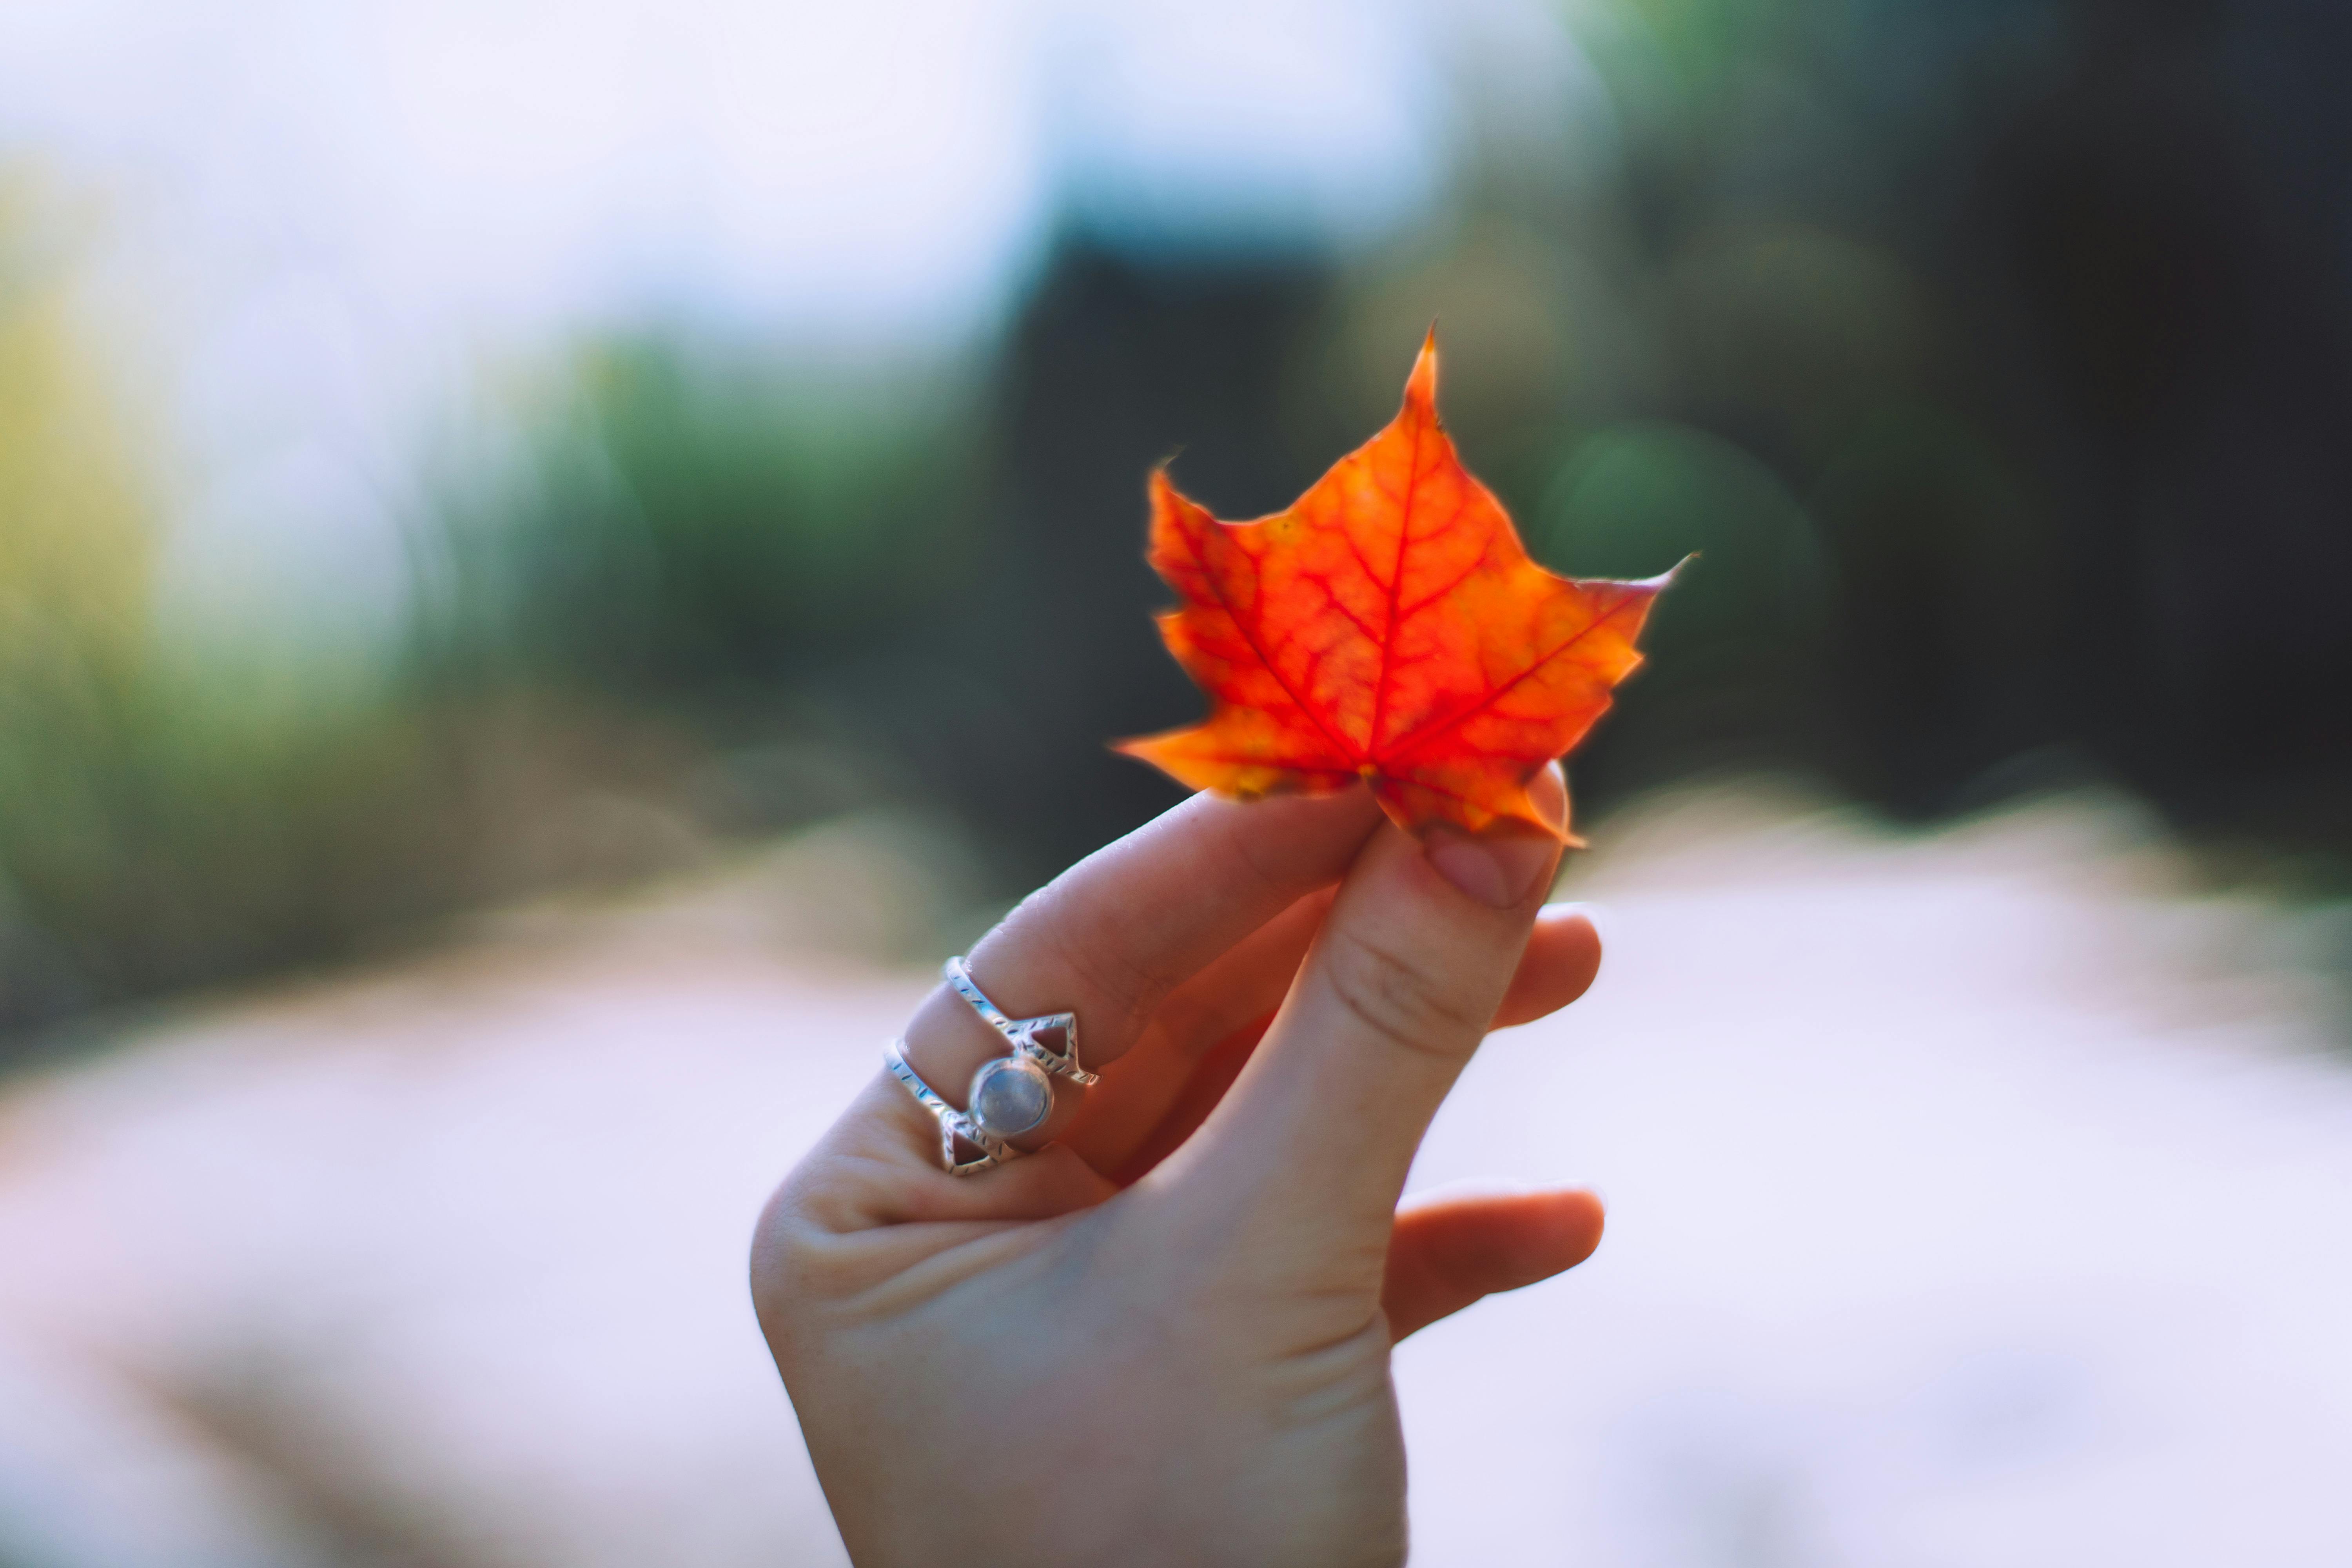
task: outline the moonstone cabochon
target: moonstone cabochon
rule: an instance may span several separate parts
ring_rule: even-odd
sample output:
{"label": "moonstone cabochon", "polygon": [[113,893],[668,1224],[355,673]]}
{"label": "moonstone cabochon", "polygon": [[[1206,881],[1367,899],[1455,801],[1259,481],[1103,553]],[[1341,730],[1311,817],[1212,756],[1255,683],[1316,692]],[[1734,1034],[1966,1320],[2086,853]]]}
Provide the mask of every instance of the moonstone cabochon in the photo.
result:
{"label": "moonstone cabochon", "polygon": [[1001,1138],[1013,1138],[1034,1129],[1045,1120],[1053,1106],[1052,1084],[1046,1072],[1023,1056],[1000,1058],[984,1064],[974,1076],[969,1101],[971,1112],[986,1131]]}

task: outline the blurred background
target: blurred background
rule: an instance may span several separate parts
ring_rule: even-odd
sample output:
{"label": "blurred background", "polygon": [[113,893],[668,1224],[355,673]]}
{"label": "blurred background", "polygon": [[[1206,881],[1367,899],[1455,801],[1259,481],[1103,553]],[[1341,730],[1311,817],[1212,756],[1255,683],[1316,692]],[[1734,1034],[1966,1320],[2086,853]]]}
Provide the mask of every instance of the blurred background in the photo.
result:
{"label": "blurred background", "polygon": [[1610,905],[1611,970],[1573,1016],[1496,1038],[1415,1174],[1594,1180],[1612,1199],[1612,1239],[1579,1275],[1431,1331],[1401,1353],[1423,1562],[1738,1565],[2352,1561],[2336,1488],[2352,1451],[2352,16],[2313,0],[1004,0],[542,5],[16,0],[0,11],[0,1565],[747,1563],[841,1560],[741,1297],[741,1245],[763,1190],[849,1093],[929,971],[1030,885],[1179,798],[1105,743],[1200,711],[1148,619],[1166,596],[1139,557],[1150,466],[1227,518],[1276,510],[1390,416],[1423,328],[1439,323],[1449,425],[1541,560],[1579,574],[1644,575],[1701,552],[1653,621],[1650,661],[1571,770],[1588,854],[1564,884]]}

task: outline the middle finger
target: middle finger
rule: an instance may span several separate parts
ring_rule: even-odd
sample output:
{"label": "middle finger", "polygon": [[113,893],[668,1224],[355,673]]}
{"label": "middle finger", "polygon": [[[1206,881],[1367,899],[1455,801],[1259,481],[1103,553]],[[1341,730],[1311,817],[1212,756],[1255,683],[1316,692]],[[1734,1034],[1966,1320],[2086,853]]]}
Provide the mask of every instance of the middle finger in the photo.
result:
{"label": "middle finger", "polygon": [[[1255,1044],[1256,1033],[1239,1037],[1253,1023],[1261,1030],[1286,995],[1337,889],[1310,893],[1171,993],[1133,1049],[1108,1074],[1060,1140],[1095,1170],[1125,1184],[1183,1141],[1214,1106]],[[1490,1026],[1498,1029],[1533,1022],[1577,1000],[1597,976],[1601,942],[1589,910],[1578,904],[1555,904],[1541,910],[1508,990]]]}

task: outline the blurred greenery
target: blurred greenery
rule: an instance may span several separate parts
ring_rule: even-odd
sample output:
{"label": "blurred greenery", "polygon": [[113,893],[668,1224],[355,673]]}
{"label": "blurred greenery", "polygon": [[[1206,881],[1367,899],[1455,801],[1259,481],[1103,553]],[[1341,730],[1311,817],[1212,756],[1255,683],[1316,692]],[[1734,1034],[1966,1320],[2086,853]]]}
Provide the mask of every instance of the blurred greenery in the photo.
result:
{"label": "blurred greenery", "polygon": [[306,660],[159,628],[153,583],[163,515],[152,447],[77,307],[74,247],[29,182],[0,202],[0,1029],[41,1025],[98,1005],[362,952],[480,903],[690,865],[718,835],[772,830],[887,797],[898,784],[863,752],[856,700],[833,689],[936,614],[973,546],[974,405],[946,377],[810,383],[767,362],[649,334],[588,344],[520,400],[518,449],[443,466],[439,507],[418,531],[412,626],[397,661]]}
{"label": "blurred greenery", "polygon": [[763,709],[780,700],[780,684],[865,655],[938,603],[970,559],[977,437],[968,404],[950,379],[916,374],[860,386],[841,374],[822,384],[773,360],[698,348],[672,337],[646,335],[584,345],[553,380],[552,406],[532,418],[525,465],[508,483],[460,485],[444,521],[445,569],[425,592],[415,653],[426,669],[461,685],[519,677],[620,697]]}

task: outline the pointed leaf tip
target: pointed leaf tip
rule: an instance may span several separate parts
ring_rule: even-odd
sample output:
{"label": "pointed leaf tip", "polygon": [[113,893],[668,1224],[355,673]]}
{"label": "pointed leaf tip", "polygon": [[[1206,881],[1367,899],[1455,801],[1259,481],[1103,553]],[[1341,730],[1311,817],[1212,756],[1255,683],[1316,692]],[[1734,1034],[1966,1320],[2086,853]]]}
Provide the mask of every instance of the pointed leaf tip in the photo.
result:
{"label": "pointed leaf tip", "polygon": [[1663,573],[1643,581],[1643,584],[1661,592],[1674,584],[1701,555],[1701,552],[1692,551]]}
{"label": "pointed leaf tip", "polygon": [[1434,410],[1438,354],[1433,321],[1417,355],[1406,385],[1405,401],[1408,405],[1419,404]]}

